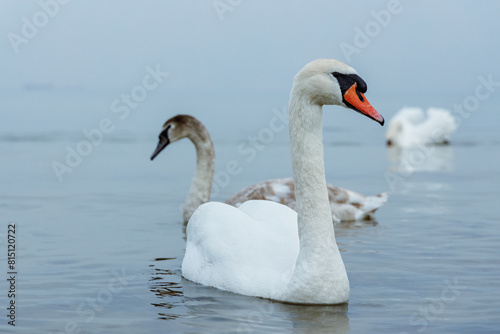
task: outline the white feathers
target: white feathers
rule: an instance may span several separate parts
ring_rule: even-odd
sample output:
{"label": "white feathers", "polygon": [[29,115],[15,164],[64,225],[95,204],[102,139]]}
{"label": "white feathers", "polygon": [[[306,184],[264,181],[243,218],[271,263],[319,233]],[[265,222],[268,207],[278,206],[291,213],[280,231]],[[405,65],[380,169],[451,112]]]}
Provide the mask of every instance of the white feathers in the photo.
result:
{"label": "white feathers", "polygon": [[185,255],[182,266],[182,272],[184,277],[195,282],[246,295],[267,298],[273,298],[272,292],[281,290],[292,274],[299,251],[299,242],[297,230],[297,213],[286,206],[269,201],[247,201],[238,208],[223,203],[211,202],[201,205],[191,218],[186,231],[188,237]]}
{"label": "white feathers", "polygon": [[423,110],[419,108],[411,108],[407,107],[402,109],[390,120],[386,135],[388,146],[408,147],[421,145],[448,144],[451,135],[457,128],[456,122],[450,112],[445,109],[435,108],[427,108],[427,117],[425,117]]}

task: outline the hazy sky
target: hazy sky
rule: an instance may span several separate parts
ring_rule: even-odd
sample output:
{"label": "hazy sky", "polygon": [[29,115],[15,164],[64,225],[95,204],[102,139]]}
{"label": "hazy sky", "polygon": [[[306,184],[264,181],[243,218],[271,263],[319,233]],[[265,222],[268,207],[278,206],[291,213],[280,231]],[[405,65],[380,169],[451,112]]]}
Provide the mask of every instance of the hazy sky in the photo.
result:
{"label": "hazy sky", "polygon": [[141,82],[149,66],[169,73],[163,89],[174,92],[185,92],[186,103],[206,95],[222,96],[233,92],[254,97],[260,94],[275,94],[286,103],[293,76],[305,63],[317,58],[335,58],[354,66],[368,84],[369,95],[399,96],[426,94],[448,94],[451,102],[474,92],[479,76],[492,76],[493,80],[500,81],[500,1],[413,0],[367,1],[218,0],[148,1],[116,0],[47,0],[33,1],[1,0],[0,5],[0,88],[5,91],[31,83],[88,89],[130,89]]}

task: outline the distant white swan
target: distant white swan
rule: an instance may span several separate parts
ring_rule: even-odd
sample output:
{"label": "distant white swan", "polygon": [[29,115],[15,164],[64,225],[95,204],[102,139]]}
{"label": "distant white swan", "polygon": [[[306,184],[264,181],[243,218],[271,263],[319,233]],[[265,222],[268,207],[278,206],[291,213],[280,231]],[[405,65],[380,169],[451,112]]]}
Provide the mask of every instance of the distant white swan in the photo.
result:
{"label": "distant white swan", "polygon": [[450,112],[446,109],[432,108],[427,108],[427,118],[425,118],[423,110],[419,108],[409,108],[407,107],[402,109],[389,121],[386,136],[388,146],[408,147],[422,145],[448,144],[450,136],[456,129],[456,123]]}
{"label": "distant white swan", "polygon": [[[165,122],[159,137],[159,143],[151,158],[152,161],[166,146],[183,138],[189,138],[195,146],[197,155],[197,164],[196,171],[183,207],[183,218],[186,223],[193,213],[200,205],[209,201],[214,172],[215,158],[213,144],[209,133],[205,126],[195,117],[188,115],[176,115]],[[331,185],[327,185],[333,221],[349,221],[372,218],[373,213],[387,201],[387,193],[366,197],[356,192]],[[264,181],[248,187],[240,191],[227,200],[226,203],[237,207],[249,200],[269,200],[284,204],[296,211],[296,203],[293,178],[283,178]]]}
{"label": "distant white swan", "polygon": [[322,136],[322,105],[338,105],[352,109],[369,117],[383,125],[384,121],[363,95],[367,88],[366,83],[359,77],[354,69],[340,62],[329,59],[320,59],[307,64],[295,77],[289,104],[289,124],[291,155],[297,205],[297,213],[284,205],[270,201],[247,201],[237,208],[227,204],[215,202],[204,203],[194,212],[186,228],[187,239],[185,256],[182,265],[182,274],[185,278],[198,283],[245,295],[267,298],[283,302],[307,304],[336,304],[346,302],[349,296],[349,283],[346,271],[336,243],[325,177]]}

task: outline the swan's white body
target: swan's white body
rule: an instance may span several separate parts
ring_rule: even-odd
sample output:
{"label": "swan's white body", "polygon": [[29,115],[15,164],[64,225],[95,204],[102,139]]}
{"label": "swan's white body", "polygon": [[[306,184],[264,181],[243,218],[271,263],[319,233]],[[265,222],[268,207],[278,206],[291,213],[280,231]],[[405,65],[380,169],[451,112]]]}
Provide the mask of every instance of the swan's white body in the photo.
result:
{"label": "swan's white body", "polygon": [[409,108],[407,107],[400,110],[389,122],[386,137],[389,146],[408,147],[423,145],[447,144],[451,135],[456,129],[456,123],[453,117],[449,111],[445,109],[435,108],[427,108],[427,119],[422,109],[418,108]]}
{"label": "swan's white body", "polygon": [[[214,172],[215,160],[214,148],[208,130],[198,119],[189,115],[176,115],[165,122],[163,131],[168,132],[160,137],[160,142],[165,141],[171,143],[186,137],[192,141],[196,149],[197,161],[196,171],[183,207],[183,218],[186,223],[200,205],[209,201]],[[373,196],[365,196],[353,191],[327,184],[333,222],[361,220],[372,218],[373,213],[387,201],[387,194],[383,193]],[[224,202],[237,207],[248,200],[268,200],[286,205],[296,211],[296,201],[293,178],[282,178],[260,182],[239,191]]]}
{"label": "swan's white body", "polygon": [[[363,94],[367,86],[351,67],[334,60],[317,60],[306,65],[296,76],[291,94],[289,110],[292,166],[295,183],[297,213],[284,205],[269,201],[251,201],[244,203],[238,208],[223,203],[211,202],[203,204],[195,211],[188,223],[186,232],[187,236],[186,252],[182,265],[182,273],[185,278],[209,286],[246,295],[267,298],[284,302],[310,304],[334,304],[346,302],[349,296],[349,283],[346,271],[336,243],[325,177],[322,136],[322,104],[345,105],[342,98],[347,96],[345,87],[347,81],[355,80],[365,88],[358,93],[361,101],[365,102]],[[364,105],[362,109],[365,114],[383,124],[383,120],[373,108],[373,112]],[[337,81],[335,74],[342,77]]]}

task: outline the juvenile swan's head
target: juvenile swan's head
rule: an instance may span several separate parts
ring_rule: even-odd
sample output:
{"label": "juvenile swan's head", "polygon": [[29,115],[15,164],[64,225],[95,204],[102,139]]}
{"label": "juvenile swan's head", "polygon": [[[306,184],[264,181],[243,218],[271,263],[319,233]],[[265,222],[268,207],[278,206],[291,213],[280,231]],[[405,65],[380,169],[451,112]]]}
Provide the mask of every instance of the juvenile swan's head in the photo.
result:
{"label": "juvenile swan's head", "polygon": [[200,122],[195,118],[189,115],[176,115],[165,122],[163,126],[162,130],[159,135],[159,141],[157,147],[151,157],[152,161],[164,148],[170,144],[183,138],[189,137],[200,126]]}
{"label": "juvenile swan's head", "polygon": [[352,109],[374,120],[383,125],[384,121],[383,117],[373,108],[364,95],[367,90],[367,86],[365,82],[357,73],[353,68],[339,61],[331,59],[318,59],[309,63],[302,68],[295,77],[294,86],[292,90],[292,94],[299,94],[309,100],[310,103],[320,105],[337,105]]}

